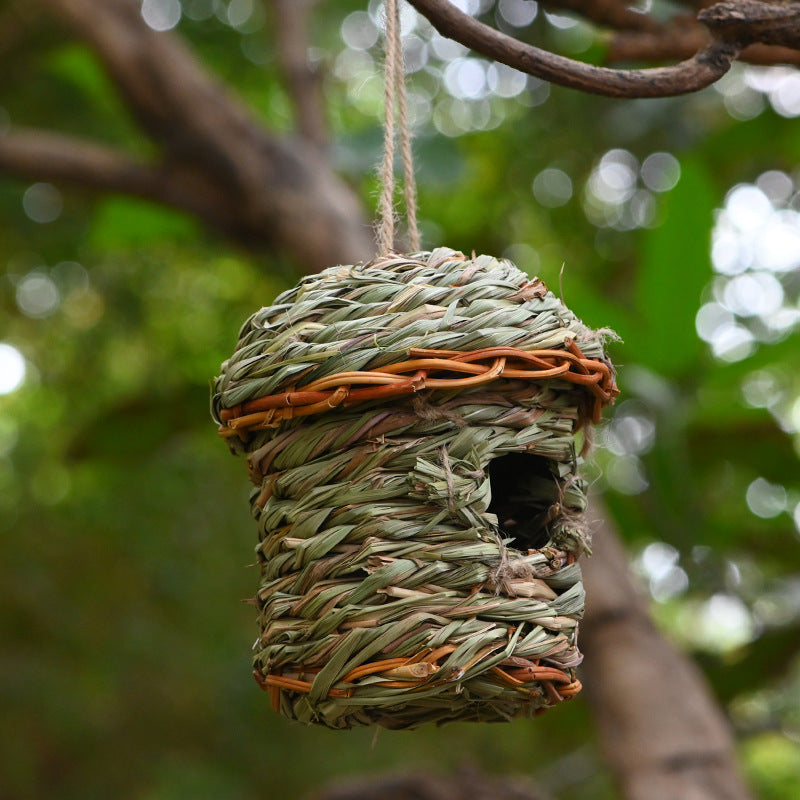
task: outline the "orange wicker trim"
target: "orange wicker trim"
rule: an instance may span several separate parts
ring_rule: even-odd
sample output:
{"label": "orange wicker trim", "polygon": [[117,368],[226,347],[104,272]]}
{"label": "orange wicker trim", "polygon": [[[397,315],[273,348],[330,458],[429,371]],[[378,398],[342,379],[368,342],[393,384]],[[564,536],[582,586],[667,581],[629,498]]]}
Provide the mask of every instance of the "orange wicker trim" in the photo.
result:
{"label": "orange wicker trim", "polygon": [[[273,426],[284,420],[323,412],[338,406],[349,406],[360,402],[404,396],[426,389],[460,389],[484,384],[500,378],[536,380],[558,379],[586,387],[593,397],[589,415],[593,422],[599,421],[603,407],[612,401],[618,393],[612,368],[604,361],[586,358],[575,342],[570,341],[566,350],[548,350],[525,351],[509,347],[488,348],[469,352],[416,349],[409,350],[410,359],[369,371],[342,372],[315,381],[299,390],[292,387],[288,391],[256,399],[220,412],[222,423],[220,435],[228,437],[240,434],[251,428]],[[445,373],[458,373],[465,377],[433,377]]]}
{"label": "orange wicker trim", "polygon": [[[348,672],[338,684],[327,692],[330,697],[351,697],[357,686],[342,686],[372,675],[382,678],[381,685],[385,688],[421,688],[431,681],[448,680],[461,676],[467,667],[458,670],[456,675],[439,676],[440,666],[435,662],[456,650],[455,646],[445,646],[431,652],[424,652],[410,658],[396,658],[370,662]],[[535,682],[542,685],[550,706],[579,694],[582,688],[581,682],[559,669],[532,663],[523,667],[505,664],[491,668],[490,672],[502,683],[523,693],[541,696],[541,692],[530,684]],[[306,694],[311,691],[316,671],[304,671],[301,678],[271,673],[264,676],[257,668],[253,673],[256,681],[262,690],[269,692],[276,711],[281,691]]]}

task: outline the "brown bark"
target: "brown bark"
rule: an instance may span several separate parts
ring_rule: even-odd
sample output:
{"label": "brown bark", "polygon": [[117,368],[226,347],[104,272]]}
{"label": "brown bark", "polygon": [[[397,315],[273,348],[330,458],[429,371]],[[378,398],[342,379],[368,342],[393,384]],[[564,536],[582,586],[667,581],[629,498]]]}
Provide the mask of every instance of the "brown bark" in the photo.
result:
{"label": "brown bark", "polygon": [[584,17],[597,25],[619,30],[650,31],[658,29],[659,25],[653,18],[631,8],[631,4],[625,0],[543,0],[543,4],[548,10],[552,9],[569,11]]}
{"label": "brown bark", "polygon": [[738,773],[730,728],[699,670],[656,629],[649,615],[646,601],[629,571],[625,552],[606,515],[600,518],[592,557],[585,560],[583,568],[587,593],[587,613],[581,632],[581,646],[587,661],[582,677],[600,734],[607,762],[616,776],[626,800],[749,800],[750,794]]}
{"label": "brown bark", "polygon": [[714,35],[729,41],[736,41],[744,45],[756,43],[792,48],[800,48],[800,7],[795,3],[765,3],[758,0],[735,0],[735,2],[721,2],[709,7],[698,14],[698,19],[711,30]]}
{"label": "brown bark", "polygon": [[[108,173],[76,170],[60,178],[96,188],[105,181],[105,189],[128,192],[133,184],[140,188],[135,193],[190,210],[215,229],[245,246],[261,249],[277,246],[289,252],[303,271],[314,271],[333,263],[351,263],[369,257],[374,249],[372,234],[363,217],[360,203],[354,192],[335,175],[319,149],[300,138],[285,139],[266,131],[244,106],[211,77],[176,36],[151,30],[143,21],[135,0],[38,0],[44,6],[61,17],[95,50],[138,123],[159,149],[163,157],[160,165],[140,165],[143,174],[135,178],[136,161],[128,160],[125,179],[115,184]],[[44,164],[37,166],[33,141],[28,149],[27,170],[18,165],[14,174],[31,179],[45,179]],[[6,165],[12,160],[11,149],[18,155],[26,149],[20,137],[0,144],[0,157]],[[94,145],[80,144],[64,152],[66,161],[79,162]],[[167,174],[176,186],[155,185]]]}
{"label": "brown bark", "polygon": [[[653,31],[626,31],[613,36],[609,44],[606,59],[609,63],[648,61],[665,61],[690,58],[693,53],[707,46],[711,39],[710,33],[695,20],[676,22]],[[753,44],[743,49],[739,59],[744,62],[759,65],[774,65],[779,64],[796,65],[800,64],[800,50],[775,45]]]}

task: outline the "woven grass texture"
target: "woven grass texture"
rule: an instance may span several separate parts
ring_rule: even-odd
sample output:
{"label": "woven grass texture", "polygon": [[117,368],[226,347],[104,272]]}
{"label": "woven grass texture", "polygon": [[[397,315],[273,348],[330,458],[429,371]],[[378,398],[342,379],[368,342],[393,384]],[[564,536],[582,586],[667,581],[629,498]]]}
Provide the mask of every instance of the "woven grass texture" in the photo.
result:
{"label": "woven grass texture", "polygon": [[585,600],[577,558],[588,546],[585,487],[577,472],[584,429],[616,395],[613,372],[603,352],[602,338],[588,329],[538,280],[531,280],[506,259],[465,255],[442,247],[429,253],[383,256],[368,264],[333,268],[309,277],[250,318],[215,384],[211,411],[232,451],[245,456],[253,489],[249,502],[260,533],[256,554],[262,577],[255,597],[261,632],[255,646],[254,674],[277,711],[292,719],[338,728],[375,724],[394,729],[459,720],[499,721],[535,714],[579,692],[576,634]]}

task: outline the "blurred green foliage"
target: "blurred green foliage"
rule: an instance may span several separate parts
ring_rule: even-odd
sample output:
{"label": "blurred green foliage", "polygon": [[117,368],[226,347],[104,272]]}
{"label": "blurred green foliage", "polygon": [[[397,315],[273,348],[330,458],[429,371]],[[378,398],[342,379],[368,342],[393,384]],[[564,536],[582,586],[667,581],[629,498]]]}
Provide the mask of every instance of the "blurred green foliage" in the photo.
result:
{"label": "blurred green foliage", "polygon": [[[0,180],[0,338],[27,358],[25,384],[0,398],[0,685],[2,693],[0,796],[12,798],[219,798],[296,797],[346,775],[421,768],[447,770],[469,761],[490,771],[528,773],[556,794],[601,800],[615,796],[599,755],[587,707],[580,699],[537,720],[498,727],[467,725],[410,733],[328,732],[292,726],[273,715],[250,675],[248,646],[256,631],[246,599],[257,582],[249,562],[256,535],[247,513],[244,465],[228,458],[207,414],[209,380],[232,349],[242,320],[294,280],[283,260],[269,253],[248,254],[207,234],[192,219],[142,202],[63,189],[63,211],[52,223],[35,222],[24,210],[27,183],[4,178]],[[546,280],[590,326],[613,326],[625,341],[613,346],[623,392],[591,469],[630,547],[664,629],[697,657],[738,730],[745,768],[762,798],[780,800],[800,795],[800,585],[798,431],[800,420],[797,331],[791,326],[737,358],[716,358],[695,331],[695,315],[714,292],[710,230],[730,188],[771,170],[793,175],[800,161],[798,122],[767,109],[747,120],[733,119],[716,89],[681,100],[615,102],[547,88],[533,82],[513,97],[489,99],[492,124],[451,138],[437,130],[436,114],[465,112],[443,88],[448,63],[431,57],[428,68],[411,76],[411,87],[426,87],[416,146],[426,244],[508,255]],[[12,123],[37,125],[91,137],[147,155],[150,151],[91,53],[43,17],[0,60],[7,76],[0,100]],[[341,23],[367,4],[351,0],[321,5],[314,25],[315,57],[326,71],[334,158],[369,206],[373,204],[380,135],[369,71],[343,78]],[[268,11],[238,29],[225,21],[225,2],[205,19],[202,0],[188,1],[178,31],[272,129],[290,130],[290,105],[278,80]],[[643,196],[653,216],[605,225],[587,211],[591,181],[604,154],[622,149],[640,165],[651,153],[669,152],[681,163],[675,188]],[[564,203],[540,202],[530,187],[546,167],[566,173],[574,190]],[[569,42],[541,16],[523,36],[569,50]],[[782,274],[786,307],[797,307],[800,272]]]}

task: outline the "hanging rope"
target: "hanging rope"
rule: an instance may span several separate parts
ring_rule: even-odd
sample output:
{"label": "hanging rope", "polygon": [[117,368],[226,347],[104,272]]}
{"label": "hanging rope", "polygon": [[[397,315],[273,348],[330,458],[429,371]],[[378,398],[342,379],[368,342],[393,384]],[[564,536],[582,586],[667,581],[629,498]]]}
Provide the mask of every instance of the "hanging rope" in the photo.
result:
{"label": "hanging rope", "polygon": [[387,254],[393,250],[395,234],[394,196],[395,192],[394,160],[395,156],[395,141],[399,132],[404,183],[404,194],[410,249],[415,252],[420,250],[420,238],[417,219],[417,194],[407,104],[401,35],[399,0],[385,0],[385,81],[384,100],[385,112],[384,135],[384,156],[380,175],[381,189],[379,206],[380,216],[378,243],[380,254]]}

